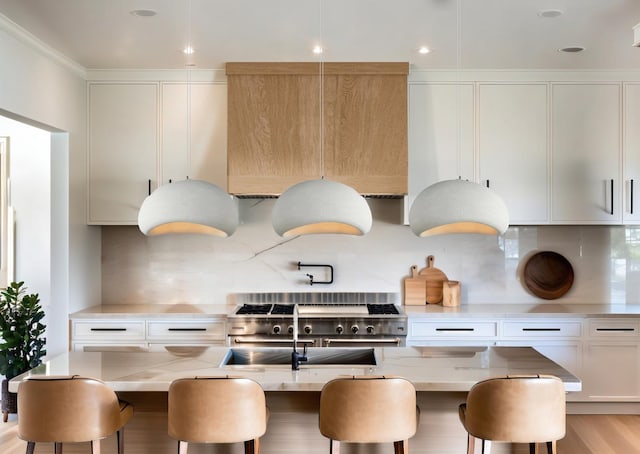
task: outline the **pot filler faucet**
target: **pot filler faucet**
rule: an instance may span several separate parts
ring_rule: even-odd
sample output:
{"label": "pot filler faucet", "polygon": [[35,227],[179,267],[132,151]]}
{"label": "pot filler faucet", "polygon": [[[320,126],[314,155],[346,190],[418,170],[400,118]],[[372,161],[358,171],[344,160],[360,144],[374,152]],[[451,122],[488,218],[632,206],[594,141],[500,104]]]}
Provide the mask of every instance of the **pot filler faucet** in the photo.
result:
{"label": "pot filler faucet", "polygon": [[291,364],[292,370],[299,370],[300,362],[306,362],[308,358],[307,357],[307,344],[304,345],[302,354],[298,353],[297,349],[298,333],[298,325],[299,313],[298,306],[299,305],[295,304],[293,310],[293,349],[291,357]]}
{"label": "pot filler faucet", "polygon": [[333,284],[333,277],[334,269],[332,265],[326,264],[304,264],[298,261],[298,270],[304,267],[323,267],[329,269],[329,280],[323,281],[314,280],[314,276],[312,274],[306,273],[306,276],[309,277],[309,285],[318,284]]}

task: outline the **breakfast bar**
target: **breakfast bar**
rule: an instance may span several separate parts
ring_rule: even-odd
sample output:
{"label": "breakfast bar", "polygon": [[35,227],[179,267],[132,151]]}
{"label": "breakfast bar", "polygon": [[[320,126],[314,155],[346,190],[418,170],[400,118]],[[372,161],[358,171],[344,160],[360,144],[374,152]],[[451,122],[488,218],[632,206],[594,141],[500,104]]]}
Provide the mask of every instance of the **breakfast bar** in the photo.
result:
{"label": "breakfast bar", "polygon": [[[421,415],[417,434],[410,442],[415,452],[434,453],[458,453],[466,450],[466,434],[457,418],[457,406],[465,400],[466,392],[478,381],[497,375],[550,374],[561,378],[567,392],[580,392],[581,380],[530,347],[394,347],[338,349],[352,353],[372,353],[374,364],[349,364],[343,353],[335,360],[343,364],[314,363],[314,355],[326,354],[327,348],[308,349],[309,364],[302,363],[298,371],[291,370],[291,364],[260,364],[265,349],[242,349],[255,359],[240,365],[225,365],[232,356],[234,350],[223,346],[196,350],[181,350],[159,353],[101,352],[68,352],[52,359],[36,368],[10,381],[10,390],[16,392],[21,380],[32,375],[81,375],[94,377],[104,381],[122,397],[135,403],[135,415],[128,427],[127,452],[142,453],[174,452],[175,446],[166,433],[166,393],[171,382],[179,377],[200,376],[242,376],[258,381],[265,391],[271,414],[262,447],[264,452],[328,453],[328,441],[319,433],[317,415],[320,391],[325,383],[340,375],[400,375],[410,380],[416,388]],[[241,447],[225,447],[218,451],[195,444],[190,452],[225,453],[240,452]],[[368,446],[366,453],[389,452],[390,446]],[[495,444],[493,453],[512,452],[510,446]],[[362,452],[354,446],[346,445],[344,451],[348,453]],[[286,348],[268,349],[269,353],[290,353]]]}

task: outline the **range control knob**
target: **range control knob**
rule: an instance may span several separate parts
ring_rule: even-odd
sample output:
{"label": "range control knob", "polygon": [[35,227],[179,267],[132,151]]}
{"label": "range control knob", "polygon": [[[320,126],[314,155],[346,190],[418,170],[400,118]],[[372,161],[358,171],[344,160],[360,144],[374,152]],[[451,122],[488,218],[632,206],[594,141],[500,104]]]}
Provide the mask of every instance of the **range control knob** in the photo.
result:
{"label": "range control knob", "polygon": [[374,332],[374,326],[370,325],[368,327],[367,325],[366,332],[369,334],[373,334]]}
{"label": "range control knob", "polygon": [[294,331],[294,327],[291,325],[289,325],[287,330],[288,334],[292,335]]}
{"label": "range control knob", "polygon": [[312,330],[312,327],[309,325],[305,325],[303,329],[306,334],[311,334]]}
{"label": "range control knob", "polygon": [[344,330],[342,325],[338,325],[336,328],[336,333],[338,334],[342,334]]}
{"label": "range control knob", "polygon": [[351,328],[351,330],[353,334],[357,334],[359,330],[359,329],[358,325],[353,325]]}
{"label": "range control knob", "polygon": [[280,334],[281,330],[281,329],[280,325],[274,325],[273,328],[273,333],[276,334]]}

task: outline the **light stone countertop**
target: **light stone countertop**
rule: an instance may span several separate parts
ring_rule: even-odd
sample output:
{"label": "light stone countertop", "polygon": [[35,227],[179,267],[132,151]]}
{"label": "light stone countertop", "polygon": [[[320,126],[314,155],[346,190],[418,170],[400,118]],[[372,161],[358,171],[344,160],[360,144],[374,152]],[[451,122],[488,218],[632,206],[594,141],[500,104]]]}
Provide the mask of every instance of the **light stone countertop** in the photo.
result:
{"label": "light stone countertop", "polygon": [[565,304],[548,302],[537,304],[464,304],[454,307],[445,307],[440,304],[427,304],[420,306],[403,306],[406,313],[413,319],[425,317],[431,318],[440,317],[485,317],[489,316],[498,318],[503,317],[507,318],[514,317],[538,318],[561,317],[617,317],[636,316],[640,315],[640,304]]}
{"label": "light stone countertop", "polygon": [[103,319],[126,318],[174,318],[178,316],[183,319],[193,319],[217,317],[226,317],[236,306],[233,304],[196,304],[179,303],[175,304],[114,304],[93,306],[71,314],[69,315],[70,320],[105,318]]}
{"label": "light stone countertop", "polygon": [[[407,315],[414,319],[424,317],[432,318],[437,317],[518,317],[536,318],[561,317],[617,317],[636,316],[640,315],[640,304],[566,304],[545,302],[538,304],[465,304],[455,307],[444,307],[440,304],[427,304],[420,306],[402,306]],[[140,317],[149,318],[165,318],[178,316],[184,319],[197,318],[225,317],[233,312],[237,306],[236,304],[183,304],[115,304],[95,306],[70,314],[70,320],[105,318],[103,319]]]}
{"label": "light stone countertop", "polygon": [[[493,376],[521,374],[551,374],[562,378],[567,391],[581,391],[581,381],[554,362],[529,347],[407,347],[375,348],[376,365],[341,366],[325,365],[301,365],[300,371],[292,371],[290,365],[252,366],[220,366],[230,348],[213,346],[200,354],[186,356],[167,353],[83,352],[69,352],[53,358],[37,368],[10,380],[9,390],[16,393],[20,381],[29,375],[78,375],[94,377],[104,381],[115,391],[167,391],[171,382],[177,378],[193,376],[243,376],[259,382],[265,391],[320,391],[325,383],[338,376],[351,375],[400,375],[412,381],[418,391],[434,391],[445,392],[468,391],[474,383]],[[310,348],[308,354],[310,358],[319,350],[327,350],[322,348]]]}

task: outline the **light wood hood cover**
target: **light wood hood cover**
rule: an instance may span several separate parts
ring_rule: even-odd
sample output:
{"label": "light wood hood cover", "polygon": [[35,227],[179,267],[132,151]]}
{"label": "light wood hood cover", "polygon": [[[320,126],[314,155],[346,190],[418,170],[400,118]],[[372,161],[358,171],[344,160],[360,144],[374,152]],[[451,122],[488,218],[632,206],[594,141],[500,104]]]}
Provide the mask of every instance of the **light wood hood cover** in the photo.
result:
{"label": "light wood hood cover", "polygon": [[[407,193],[408,178],[407,137],[407,85],[408,63],[323,63],[323,91],[324,132],[320,127],[320,63],[228,63],[226,67],[228,79],[228,191],[240,195],[278,195],[296,182],[323,177],[350,185],[365,195],[402,195]],[[324,148],[319,146],[324,136]]]}

